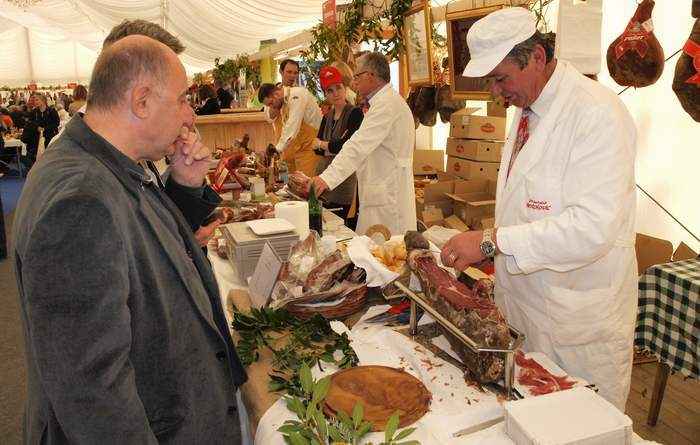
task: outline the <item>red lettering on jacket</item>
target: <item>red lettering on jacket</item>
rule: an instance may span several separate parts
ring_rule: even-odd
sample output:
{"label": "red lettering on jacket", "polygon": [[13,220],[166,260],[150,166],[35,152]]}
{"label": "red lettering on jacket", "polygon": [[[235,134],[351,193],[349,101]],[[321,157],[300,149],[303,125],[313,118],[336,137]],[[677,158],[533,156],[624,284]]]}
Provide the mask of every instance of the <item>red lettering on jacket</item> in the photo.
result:
{"label": "red lettering on jacket", "polygon": [[551,204],[546,201],[539,201],[530,199],[527,203],[525,207],[536,210],[547,211],[551,210]]}

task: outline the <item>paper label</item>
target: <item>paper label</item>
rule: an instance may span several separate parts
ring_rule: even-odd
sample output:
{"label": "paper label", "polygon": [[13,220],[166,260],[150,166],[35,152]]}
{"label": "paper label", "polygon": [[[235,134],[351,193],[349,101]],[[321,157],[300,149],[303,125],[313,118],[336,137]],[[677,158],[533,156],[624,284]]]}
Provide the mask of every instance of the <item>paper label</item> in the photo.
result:
{"label": "paper label", "polygon": [[628,51],[633,50],[638,53],[640,57],[644,58],[648,49],[648,43],[647,41],[653,25],[650,19],[642,23],[632,20],[628,23],[627,27],[621,37],[620,41],[615,48],[616,58],[619,58]]}
{"label": "paper label", "polygon": [[470,120],[470,116],[463,116],[462,119],[462,126],[465,126],[469,124]]}
{"label": "paper label", "polygon": [[283,265],[283,261],[279,257],[272,247],[267,241],[259,258],[254,272],[249,284],[250,299],[253,307],[260,308],[267,305],[275,284]]}

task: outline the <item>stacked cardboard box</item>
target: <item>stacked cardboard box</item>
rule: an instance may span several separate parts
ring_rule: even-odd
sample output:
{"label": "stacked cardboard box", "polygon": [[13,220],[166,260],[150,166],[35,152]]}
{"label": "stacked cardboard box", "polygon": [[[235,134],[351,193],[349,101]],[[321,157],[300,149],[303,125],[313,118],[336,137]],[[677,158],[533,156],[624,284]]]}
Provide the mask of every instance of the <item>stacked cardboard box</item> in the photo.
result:
{"label": "stacked cardboard box", "polygon": [[487,116],[477,116],[473,114],[479,108],[467,108],[456,112],[451,116],[450,125],[450,136],[447,142],[447,162],[446,173],[466,179],[487,179],[496,181],[498,177],[499,165],[502,152],[506,124],[505,109],[489,103],[487,110],[492,114]]}
{"label": "stacked cardboard box", "polygon": [[472,229],[481,229],[489,227],[493,227],[493,219],[495,213],[496,183],[495,181],[480,179],[474,179],[474,180],[460,181],[459,186],[455,188],[453,192],[444,195],[452,200],[452,209],[454,216],[456,216],[465,224]]}

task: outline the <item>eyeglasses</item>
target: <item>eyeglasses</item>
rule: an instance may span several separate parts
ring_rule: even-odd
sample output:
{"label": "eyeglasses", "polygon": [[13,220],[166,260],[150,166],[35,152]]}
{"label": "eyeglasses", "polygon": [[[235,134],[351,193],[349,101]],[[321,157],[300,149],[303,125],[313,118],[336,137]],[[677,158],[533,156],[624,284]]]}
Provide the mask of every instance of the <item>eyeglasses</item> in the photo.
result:
{"label": "eyeglasses", "polygon": [[363,74],[368,73],[368,71],[364,71],[354,74],[354,79],[356,80]]}

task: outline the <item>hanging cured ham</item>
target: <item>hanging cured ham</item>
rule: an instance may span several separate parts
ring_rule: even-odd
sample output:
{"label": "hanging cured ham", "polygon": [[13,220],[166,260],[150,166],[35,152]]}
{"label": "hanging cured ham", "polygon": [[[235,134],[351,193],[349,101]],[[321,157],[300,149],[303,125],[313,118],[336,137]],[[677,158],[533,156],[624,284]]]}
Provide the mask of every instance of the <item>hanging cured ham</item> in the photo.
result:
{"label": "hanging cured ham", "polygon": [[610,75],[617,83],[623,86],[644,87],[654,84],[662,74],[664,65],[664,52],[653,32],[652,13],[654,5],[654,0],[643,0],[639,5],[634,15],[621,35],[611,43],[607,51],[607,62]]}
{"label": "hanging cured ham", "polygon": [[[679,101],[684,109],[695,121],[700,122],[700,19],[696,19],[690,35],[677,62],[672,87]],[[700,13],[700,0],[693,4],[693,13],[696,18]]]}

